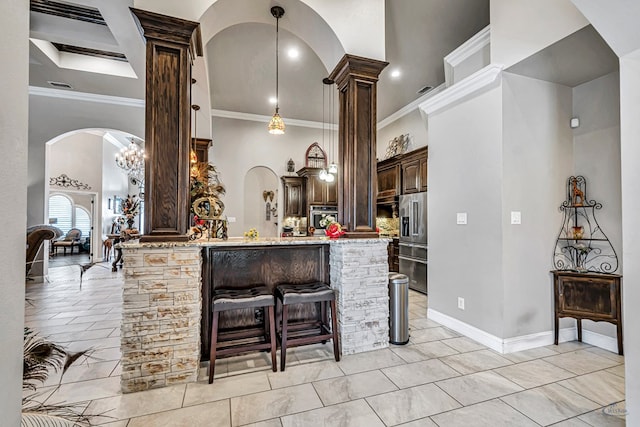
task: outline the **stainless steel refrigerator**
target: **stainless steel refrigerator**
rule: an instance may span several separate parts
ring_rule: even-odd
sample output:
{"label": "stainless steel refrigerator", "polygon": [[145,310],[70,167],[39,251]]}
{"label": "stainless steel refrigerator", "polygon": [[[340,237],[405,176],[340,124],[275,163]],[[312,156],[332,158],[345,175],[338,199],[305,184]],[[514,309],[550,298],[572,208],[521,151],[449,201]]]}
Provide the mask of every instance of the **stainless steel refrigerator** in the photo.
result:
{"label": "stainless steel refrigerator", "polygon": [[414,290],[426,294],[427,288],[427,192],[416,193],[400,196],[399,203],[400,224],[399,237],[399,272],[408,276],[409,280],[409,287]]}

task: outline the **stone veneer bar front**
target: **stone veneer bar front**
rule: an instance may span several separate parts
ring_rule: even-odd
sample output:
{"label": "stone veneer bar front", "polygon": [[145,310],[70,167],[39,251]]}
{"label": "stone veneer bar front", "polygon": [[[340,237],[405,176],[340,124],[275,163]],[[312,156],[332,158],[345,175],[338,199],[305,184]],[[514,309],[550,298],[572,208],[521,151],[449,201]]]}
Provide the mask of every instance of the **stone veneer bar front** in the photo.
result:
{"label": "stone veneer bar front", "polygon": [[387,251],[388,239],[348,239],[328,240],[324,238],[277,238],[248,241],[233,238],[226,241],[219,240],[188,242],[144,243],[130,242],[122,244],[124,264],[123,314],[121,336],[122,363],[121,389],[125,393],[167,386],[173,384],[197,381],[200,358],[200,341],[202,248],[207,246],[296,245],[325,243],[330,245],[330,267],[331,285],[337,292],[338,321],[342,354],[353,354],[388,346],[388,274]]}

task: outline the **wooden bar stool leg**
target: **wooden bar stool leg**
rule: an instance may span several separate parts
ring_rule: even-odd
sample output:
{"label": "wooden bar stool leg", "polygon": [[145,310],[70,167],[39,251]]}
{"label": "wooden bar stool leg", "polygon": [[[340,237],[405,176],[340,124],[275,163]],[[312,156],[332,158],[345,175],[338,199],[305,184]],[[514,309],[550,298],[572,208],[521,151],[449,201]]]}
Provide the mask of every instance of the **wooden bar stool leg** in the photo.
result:
{"label": "wooden bar stool leg", "polygon": [[209,385],[213,382],[214,378],[217,343],[218,326],[219,316],[219,312],[214,312],[213,317],[211,331],[210,353],[209,376]]}
{"label": "wooden bar stool leg", "polygon": [[333,299],[330,304],[331,304],[331,312],[332,324],[333,334],[334,356],[336,361],[339,362],[340,360],[340,356],[338,339],[337,316],[336,303]]}
{"label": "wooden bar stool leg", "polygon": [[282,327],[281,334],[281,371],[285,371],[286,356],[287,336],[287,326],[288,306],[284,304],[282,306],[282,324],[281,329]]}
{"label": "wooden bar stool leg", "polygon": [[268,309],[269,335],[270,337],[271,348],[272,368],[273,372],[277,372],[276,342],[275,321],[275,317],[274,313],[275,311],[274,306],[269,306]]}

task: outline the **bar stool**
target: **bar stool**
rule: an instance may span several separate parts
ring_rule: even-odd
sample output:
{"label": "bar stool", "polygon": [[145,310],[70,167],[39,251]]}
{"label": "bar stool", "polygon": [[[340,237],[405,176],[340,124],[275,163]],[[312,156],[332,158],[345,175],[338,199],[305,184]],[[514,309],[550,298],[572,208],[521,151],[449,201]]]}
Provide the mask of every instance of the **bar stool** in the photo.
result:
{"label": "bar stool", "polygon": [[[276,351],[276,341],[274,308],[275,304],[273,294],[266,286],[258,286],[247,289],[215,289],[213,298],[212,309],[211,343],[209,373],[209,384],[213,383],[216,357],[239,354],[251,351],[269,349],[271,353],[272,365],[272,371],[277,372]],[[248,308],[261,308],[264,313],[264,329],[248,328],[226,332],[218,331],[220,312],[231,310],[247,309]],[[260,338],[259,342],[251,341],[247,342],[247,338],[256,338]]]}
{"label": "bar stool", "polygon": [[[337,315],[334,291],[327,284],[320,282],[298,285],[292,284],[283,284],[276,287],[276,297],[282,306],[282,318],[280,330],[281,358],[281,371],[285,371],[286,351],[288,347],[303,345],[333,340],[334,356],[336,361],[340,361],[340,356],[337,331]],[[320,319],[316,321],[288,323],[288,309],[291,304],[320,303]],[[328,323],[326,302],[330,302],[332,326]]]}

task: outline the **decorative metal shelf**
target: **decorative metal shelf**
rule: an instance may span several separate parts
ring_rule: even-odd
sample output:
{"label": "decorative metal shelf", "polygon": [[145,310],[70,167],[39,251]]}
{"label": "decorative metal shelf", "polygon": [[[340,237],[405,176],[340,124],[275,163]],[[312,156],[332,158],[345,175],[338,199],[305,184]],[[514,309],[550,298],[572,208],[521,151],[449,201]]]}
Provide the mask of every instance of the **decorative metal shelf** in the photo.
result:
{"label": "decorative metal shelf", "polygon": [[563,221],[555,245],[553,260],[554,269],[564,271],[607,273],[614,273],[618,268],[618,257],[610,241],[597,222],[595,211],[602,208],[602,204],[587,198],[586,179],[582,176],[570,176],[567,181],[567,198],[561,205],[559,209],[563,214]]}

